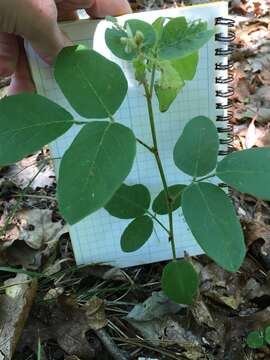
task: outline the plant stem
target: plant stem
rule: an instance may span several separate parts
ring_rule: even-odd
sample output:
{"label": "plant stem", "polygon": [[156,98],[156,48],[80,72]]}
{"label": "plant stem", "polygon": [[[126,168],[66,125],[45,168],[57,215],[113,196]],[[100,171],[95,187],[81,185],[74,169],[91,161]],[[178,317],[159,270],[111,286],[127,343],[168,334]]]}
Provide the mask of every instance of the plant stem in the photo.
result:
{"label": "plant stem", "polygon": [[138,142],[143,146],[149,150],[151,152],[153,152],[153,149],[148,145],[138,138],[136,138],[137,142]]}
{"label": "plant stem", "polygon": [[158,168],[162,182],[165,193],[166,202],[168,211],[169,223],[169,241],[171,245],[174,260],[176,260],[176,251],[174,239],[173,221],[172,212],[171,201],[168,189],[166,178],[161,160],[159,155],[158,148],[157,138],[155,126],[153,109],[152,102],[153,89],[154,85],[155,73],[155,65],[152,72],[150,88],[146,80],[143,83],[144,88],[147,102],[151,131],[153,144],[153,148],[152,151],[155,157]]}
{"label": "plant stem", "polygon": [[154,87],[155,78],[156,70],[156,65],[154,65],[153,68],[151,76],[150,87],[150,91],[149,93],[151,101],[152,99]]}
{"label": "plant stem", "polygon": [[216,176],[216,174],[214,173],[209,175],[208,175],[202,178],[196,180],[193,182],[198,182],[211,178]]}
{"label": "plant stem", "polygon": [[170,230],[169,230],[160,222],[158,218],[149,211],[147,211],[147,214],[161,226],[168,234],[169,236],[170,234]]}

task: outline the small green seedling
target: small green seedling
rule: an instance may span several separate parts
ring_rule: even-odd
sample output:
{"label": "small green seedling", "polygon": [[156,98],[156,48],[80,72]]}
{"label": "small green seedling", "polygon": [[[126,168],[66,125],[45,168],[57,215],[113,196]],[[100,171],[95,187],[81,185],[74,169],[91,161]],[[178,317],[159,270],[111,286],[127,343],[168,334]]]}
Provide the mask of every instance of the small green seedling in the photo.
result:
{"label": "small green seedling", "polygon": [[[199,114],[188,122],[178,140],[171,155],[177,168],[191,177],[189,182],[185,184],[174,183],[169,185],[160,154],[153,105],[154,97],[158,100],[160,112],[166,112],[184,87],[186,83],[194,78],[199,60],[199,51],[213,36],[215,30],[207,29],[207,23],[199,20],[188,23],[184,16],[171,19],[160,17],[152,25],[137,19],[127,20],[122,27],[115,18],[107,19],[112,22],[105,35],[106,44],[115,56],[132,64],[138,85],[143,88],[149,116],[145,119],[152,137],[151,143],[145,143],[127,126],[117,122],[115,115],[125,98],[128,90],[127,80],[120,66],[100,54],[81,45],[68,47],[60,51],[55,64],[55,78],[63,93],[71,105],[85,120],[78,121],[66,110],[45,98],[35,94],[22,94],[5,98],[0,101],[0,166],[12,164],[59,137],[73,126],[78,126],[78,134],[63,156],[60,166],[57,192],[61,214],[69,224],[74,224],[103,207],[114,217],[131,220],[120,239],[123,252],[134,252],[146,243],[156,226],[161,226],[171,247],[173,260],[164,267],[161,282],[163,291],[173,300],[180,303],[191,304],[197,292],[199,282],[197,273],[189,261],[177,259],[176,242],[182,240],[174,232],[173,212],[181,207],[186,221],[195,238],[205,253],[226,270],[236,272],[241,265],[246,253],[243,233],[230,198],[222,189],[207,181],[215,176],[231,187],[266,200],[270,200],[270,148],[256,148],[232,153],[218,160],[219,137],[213,120]],[[124,182],[131,170],[136,156],[137,146],[142,146],[151,153],[159,171],[161,187],[159,195],[152,200],[148,188],[142,184],[128,186]],[[158,215],[168,215],[168,226],[163,224]]]}
{"label": "small green seedling", "polygon": [[260,330],[256,330],[249,333],[246,339],[247,345],[252,349],[259,349],[267,345],[270,345],[270,326],[268,326],[264,331]]}

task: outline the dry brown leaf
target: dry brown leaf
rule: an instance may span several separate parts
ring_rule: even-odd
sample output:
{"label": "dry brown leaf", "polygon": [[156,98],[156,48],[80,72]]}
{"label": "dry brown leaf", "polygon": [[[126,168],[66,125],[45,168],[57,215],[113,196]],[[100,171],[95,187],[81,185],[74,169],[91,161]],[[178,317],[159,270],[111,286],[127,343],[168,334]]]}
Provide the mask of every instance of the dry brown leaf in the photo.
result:
{"label": "dry brown leaf", "polygon": [[72,296],[68,297],[60,296],[57,302],[44,302],[43,304],[39,304],[37,310],[37,316],[35,310],[31,315],[26,327],[22,335],[18,349],[20,352],[26,346],[33,349],[34,353],[36,350],[37,342],[39,338],[42,343],[50,339],[56,340],[59,346],[66,354],[76,356],[83,360],[87,360],[95,358],[97,349],[95,344],[90,344],[86,337],[86,332],[90,329],[85,311],[83,308],[79,308],[74,297]]}
{"label": "dry brown leaf", "polygon": [[68,231],[66,226],[63,225],[61,221],[57,222],[52,222],[52,211],[44,209],[33,209],[29,210],[23,210],[18,213],[17,217],[20,221],[21,227],[21,231],[20,235],[19,240],[24,240],[28,246],[34,249],[39,249],[45,244],[51,243],[55,243],[59,240],[60,236]]}
{"label": "dry brown leaf", "polygon": [[235,274],[229,273],[224,270],[217,265],[212,263],[203,268],[201,272],[201,284],[200,288],[201,294],[219,303],[227,306],[232,309],[236,310],[243,301],[241,293],[241,290],[244,284],[240,274]]}
{"label": "dry brown leaf", "polygon": [[40,251],[35,250],[29,247],[25,242],[18,240],[17,240],[12,243],[12,245],[7,248],[4,252],[6,256],[6,263],[10,266],[21,266],[25,269],[30,270],[39,270],[42,264],[42,252]]}
{"label": "dry brown leaf", "polygon": [[270,279],[269,279],[263,284],[261,284],[253,278],[250,278],[247,283],[244,289],[243,288],[243,293],[246,299],[253,300],[257,298],[266,297],[264,296],[270,297]]}
{"label": "dry brown leaf", "polygon": [[245,78],[241,78],[235,86],[235,95],[234,95],[239,101],[243,102],[247,98],[250,96],[250,92],[249,85],[246,79]]}
{"label": "dry brown leaf", "polygon": [[200,325],[205,325],[212,328],[215,328],[215,324],[213,320],[212,316],[208,308],[202,299],[198,298],[194,303],[191,308],[191,311],[196,322]]}
{"label": "dry brown leaf", "polygon": [[201,355],[203,351],[201,347],[199,338],[180,324],[181,316],[175,315],[180,310],[185,308],[185,306],[177,304],[171,301],[161,292],[157,293],[153,293],[144,303],[136,305],[127,316],[126,320],[143,335],[143,337],[155,346],[160,345],[177,344],[184,350],[191,354],[198,353]]}
{"label": "dry brown leaf", "polygon": [[13,241],[18,240],[25,241],[26,244],[33,249],[38,250],[44,245],[54,245],[59,240],[60,236],[68,231],[66,226],[63,225],[61,221],[57,222],[52,222],[52,210],[42,209],[23,209],[18,212],[16,216],[16,227],[14,224],[12,227],[12,235],[9,230],[4,238],[8,237],[9,242],[5,241],[5,246],[11,245]]}
{"label": "dry brown leaf", "polygon": [[91,329],[96,331],[101,329],[108,325],[108,320],[106,319],[105,310],[105,306],[104,301],[97,297],[92,297],[84,306],[85,312],[86,310],[86,315],[88,320],[89,326]]}
{"label": "dry brown leaf", "polygon": [[236,119],[241,119],[245,117],[249,118],[253,118],[256,113],[258,110],[258,115],[257,122],[262,123],[267,123],[270,119],[270,108],[262,107],[260,107],[257,111],[255,107],[250,106],[248,107],[243,106],[236,109],[235,108],[234,114]]}
{"label": "dry brown leaf", "polygon": [[269,5],[266,0],[248,0],[245,5],[246,11],[249,13],[254,14],[257,16],[262,16],[268,13],[269,11]]}
{"label": "dry brown leaf", "polygon": [[39,152],[20,161],[13,165],[7,168],[5,172],[5,176],[13,180],[17,186],[23,189],[28,186],[32,189],[50,187],[54,184],[55,180],[55,174],[52,165],[49,163],[44,161],[44,157],[42,152]]}
{"label": "dry brown leaf", "polygon": [[245,236],[247,243],[248,247],[255,241],[259,239],[263,239],[264,241],[270,245],[270,225],[264,223],[263,220],[257,217],[257,219],[249,223],[245,223]]}
{"label": "dry brown leaf", "polygon": [[266,85],[270,85],[270,73],[269,66],[270,68],[270,63],[268,60],[268,67],[264,66],[259,75],[258,75],[262,83],[262,84]]}
{"label": "dry brown leaf", "polygon": [[270,108],[270,85],[264,85],[260,87],[259,87],[253,97],[254,101],[258,104],[263,107]]}
{"label": "dry brown leaf", "polygon": [[250,123],[247,130],[245,141],[245,148],[248,149],[253,147],[256,143],[259,137],[261,137],[261,133],[260,133],[259,129],[256,128],[255,123],[256,120],[258,115],[256,114]]}

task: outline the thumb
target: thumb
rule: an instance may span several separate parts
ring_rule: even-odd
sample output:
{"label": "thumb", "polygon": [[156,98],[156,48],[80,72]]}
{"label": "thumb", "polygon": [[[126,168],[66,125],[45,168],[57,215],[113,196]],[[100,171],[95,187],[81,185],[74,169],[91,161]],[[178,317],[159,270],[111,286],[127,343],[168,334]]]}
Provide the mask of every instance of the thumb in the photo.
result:
{"label": "thumb", "polygon": [[17,0],[0,0],[0,31],[21,36],[31,42],[33,47],[46,62],[52,63],[54,59],[62,48],[67,45],[70,45],[70,41],[62,34],[57,24],[57,9],[54,0],[23,0],[25,1]]}
{"label": "thumb", "polygon": [[6,33],[0,33],[0,77],[6,77],[11,75],[15,70],[18,58],[18,55],[19,51],[16,36]]}
{"label": "thumb", "polygon": [[132,11],[130,6],[127,0],[94,0],[93,3],[90,8],[85,9],[89,15],[93,17],[98,18],[104,17],[108,15],[115,16],[123,15],[124,14],[131,13]]}
{"label": "thumb", "polygon": [[35,92],[35,87],[28,67],[28,63],[26,57],[24,49],[23,40],[18,38],[17,41],[19,52],[17,64],[16,69],[13,74],[11,79],[11,83],[8,89],[8,95],[14,95],[21,92]]}
{"label": "thumb", "polygon": [[56,21],[50,23],[45,29],[40,26],[36,29],[28,29],[28,28],[23,31],[21,35],[30,42],[32,46],[35,50],[41,57],[46,63],[52,64],[54,60],[62,48],[72,45],[71,40],[65,35],[61,31],[58,26]]}

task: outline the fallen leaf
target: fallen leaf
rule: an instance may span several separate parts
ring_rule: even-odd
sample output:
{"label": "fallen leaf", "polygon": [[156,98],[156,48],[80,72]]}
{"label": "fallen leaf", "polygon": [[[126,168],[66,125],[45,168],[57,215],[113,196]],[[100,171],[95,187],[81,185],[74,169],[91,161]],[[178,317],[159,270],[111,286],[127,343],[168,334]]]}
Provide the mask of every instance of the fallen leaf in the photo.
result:
{"label": "fallen leaf", "polygon": [[42,252],[31,248],[24,242],[20,240],[15,240],[9,247],[5,249],[6,261],[6,263],[10,266],[16,267],[17,266],[21,266],[25,269],[30,270],[37,270],[41,267],[42,263]]}
{"label": "fallen leaf", "polygon": [[196,322],[200,325],[209,326],[207,327],[215,328],[215,324],[213,320],[212,316],[209,310],[204,301],[200,298],[198,298],[191,307],[191,311]]}
{"label": "fallen leaf", "polygon": [[260,87],[259,87],[256,92],[253,96],[254,101],[261,107],[261,106],[263,107],[270,108],[270,85],[264,85]]}
{"label": "fallen leaf", "polygon": [[184,328],[180,323],[177,315],[173,315],[187,307],[185,306],[177,304],[168,299],[162,292],[155,293],[142,304],[137,304],[125,318],[132,326],[139,330],[143,337],[155,346],[165,344],[177,344],[186,351],[198,352],[202,355],[202,350],[199,339],[190,331]]}
{"label": "fallen leaf", "polygon": [[257,122],[259,122],[263,124],[268,122],[270,118],[270,108],[260,107],[257,111],[254,107],[250,106],[248,107],[244,107],[236,109],[235,114],[236,119],[242,119],[246,117],[247,118],[253,118],[256,113],[258,110],[258,115]]}
{"label": "fallen leaf", "polygon": [[166,297],[163,292],[153,292],[151,296],[142,303],[137,305],[131,310],[127,316],[127,320],[142,321],[150,321],[154,319],[158,319],[165,315],[171,314],[175,314],[182,309],[187,307],[183,305],[177,304]]}
{"label": "fallen leaf", "polygon": [[90,329],[89,323],[86,314],[85,309],[79,307],[73,297],[59,296],[56,301],[44,302],[35,307],[24,330],[18,346],[18,351],[22,351],[27,346],[36,352],[36,347],[39,338],[42,344],[43,343],[49,340],[55,339],[60,348],[68,355],[76,356],[82,360],[87,360],[95,358],[97,354],[101,349],[99,341],[95,344],[94,342],[90,344],[86,338],[86,334]]}
{"label": "fallen leaf", "polygon": [[34,249],[40,249],[44,244],[55,243],[57,242],[61,235],[67,232],[67,227],[63,225],[61,221],[57,222],[52,221],[52,210],[32,209],[30,210],[22,210],[16,215],[20,222],[20,228],[21,232],[19,236],[19,240],[25,241],[27,245]]}
{"label": "fallen leaf", "polygon": [[241,289],[245,284],[240,274],[236,274],[227,272],[213,263],[207,265],[202,269],[201,274],[201,280],[200,291],[202,295],[213,300],[213,301],[227,306],[232,309],[237,310],[243,299],[242,300]]}
{"label": "fallen leaf", "polygon": [[[13,241],[18,240],[25,241],[26,244],[33,249],[38,250],[46,244],[52,246],[56,243],[62,234],[68,232],[67,227],[63,225],[61,221],[55,222],[52,221],[52,210],[42,209],[24,209],[19,211],[16,215],[15,225],[13,225],[13,231],[12,235],[8,232],[4,236],[9,243],[5,242],[5,246],[11,245]],[[13,239],[11,236],[13,235]]]}
{"label": "fallen leaf", "polygon": [[256,143],[258,139],[261,135],[258,129],[256,128],[255,123],[256,120],[258,115],[256,114],[253,118],[248,127],[245,140],[245,145],[246,149],[252,148]]}
{"label": "fallen leaf", "polygon": [[92,297],[84,306],[84,308],[86,312],[86,316],[88,320],[89,325],[91,329],[96,331],[101,329],[108,325],[108,321],[105,314],[105,308],[104,301],[97,297]]}
{"label": "fallen leaf", "polygon": [[52,164],[47,159],[46,161],[43,154],[46,150],[42,150],[42,151],[28,157],[8,167],[4,173],[4,175],[12,180],[19,188],[23,189],[26,187],[33,189],[51,187],[55,182],[55,175]]}

